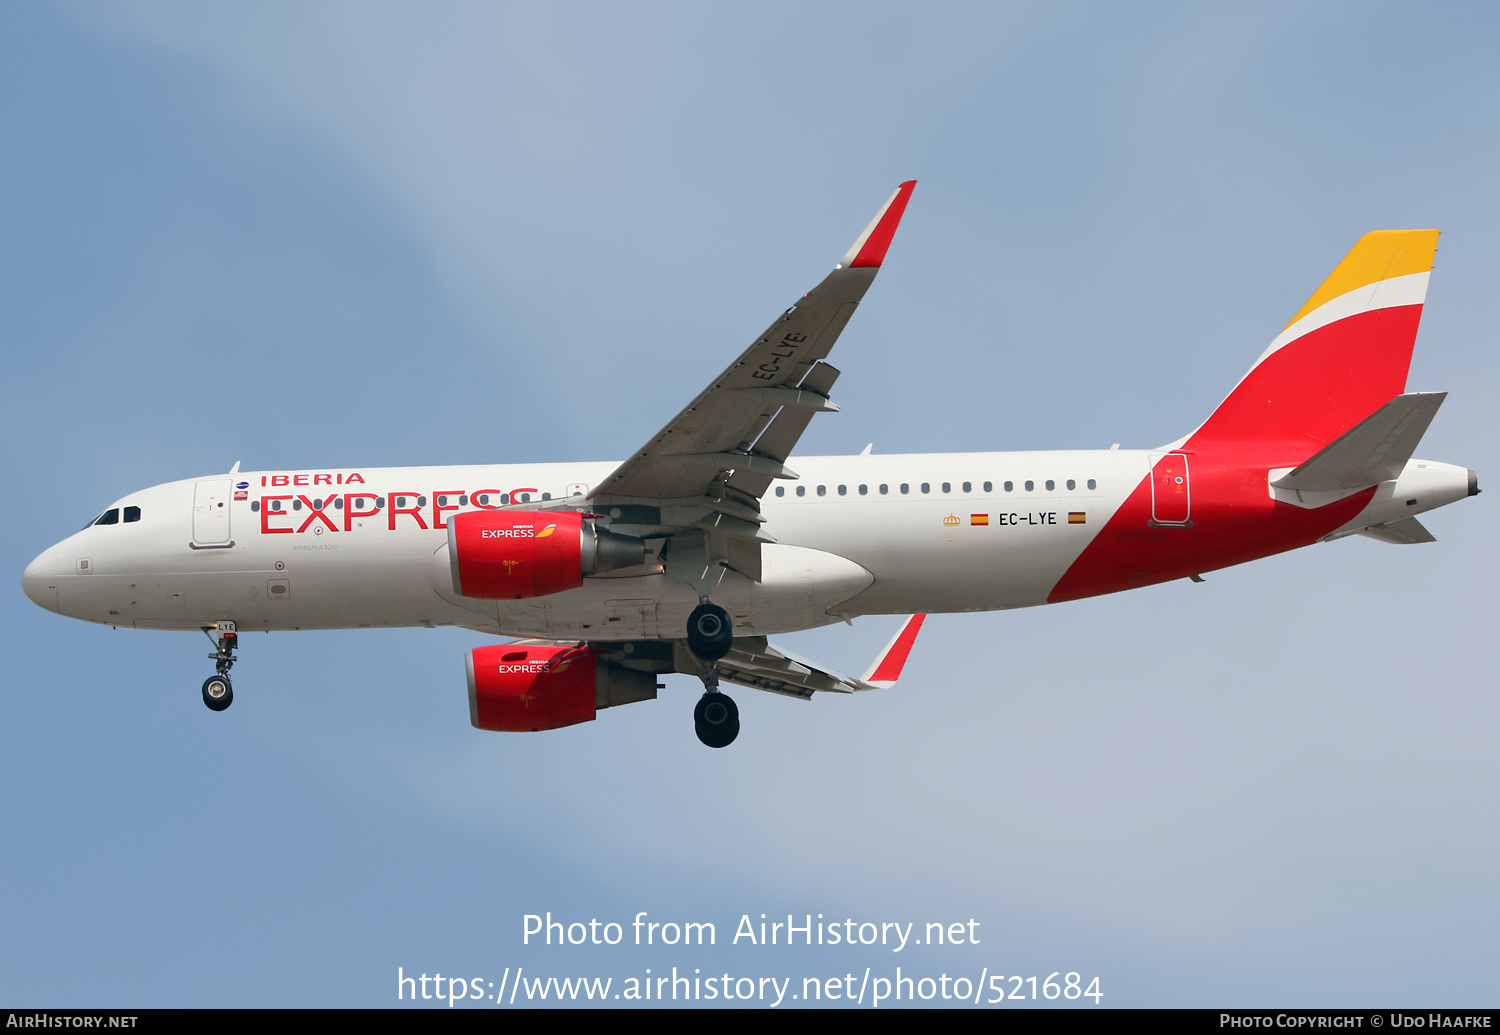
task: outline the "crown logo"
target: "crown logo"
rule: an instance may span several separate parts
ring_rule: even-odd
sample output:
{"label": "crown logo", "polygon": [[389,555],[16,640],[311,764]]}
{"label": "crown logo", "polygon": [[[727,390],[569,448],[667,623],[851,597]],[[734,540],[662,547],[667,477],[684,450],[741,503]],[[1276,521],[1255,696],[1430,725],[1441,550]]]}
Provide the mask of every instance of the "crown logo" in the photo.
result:
{"label": "crown logo", "polygon": [[960,524],[960,520],[958,516],[951,514],[943,519],[944,526],[956,526]]}

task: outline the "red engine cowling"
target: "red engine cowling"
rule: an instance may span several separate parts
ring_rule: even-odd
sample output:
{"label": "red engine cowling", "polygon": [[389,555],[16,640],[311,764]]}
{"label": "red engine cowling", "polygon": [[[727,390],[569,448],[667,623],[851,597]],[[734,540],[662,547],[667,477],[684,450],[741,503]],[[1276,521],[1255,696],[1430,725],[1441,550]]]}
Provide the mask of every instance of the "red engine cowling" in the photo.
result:
{"label": "red engine cowling", "polygon": [[583,518],[579,513],[563,511],[474,511],[449,518],[450,559],[455,589],[461,596],[484,599],[514,599],[546,595],[581,586],[584,573],[583,552]]}
{"label": "red engine cowling", "polygon": [[581,586],[584,575],[642,564],[646,558],[643,541],[595,528],[593,521],[576,512],[483,510],[457,514],[448,521],[449,555],[454,589],[460,596],[482,599],[517,599],[548,595]]}
{"label": "red engine cowling", "polygon": [[596,648],[567,645],[508,645],[477,648],[468,653],[467,662],[471,722],[476,728],[495,731],[537,731],[554,729],[593,720],[598,709],[656,698],[655,676],[648,672],[626,669],[604,660]]}

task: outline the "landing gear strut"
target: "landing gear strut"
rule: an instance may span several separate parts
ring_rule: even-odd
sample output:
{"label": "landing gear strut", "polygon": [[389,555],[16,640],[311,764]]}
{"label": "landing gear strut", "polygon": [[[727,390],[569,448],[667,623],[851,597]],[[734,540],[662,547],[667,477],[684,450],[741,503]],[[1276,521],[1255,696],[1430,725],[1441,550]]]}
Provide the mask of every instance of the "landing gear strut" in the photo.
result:
{"label": "landing gear strut", "polygon": [[695,727],[699,740],[707,746],[714,748],[726,747],[736,739],[740,728],[738,708],[734,701],[726,694],[716,691],[705,692],[694,710]]}
{"label": "landing gear strut", "polygon": [[711,662],[716,661],[728,654],[733,638],[732,621],[727,611],[718,605],[711,603],[705,598],[690,614],[687,625],[687,639],[689,647],[696,656]]}
{"label": "landing gear strut", "polygon": [[[216,674],[208,678],[202,685],[202,694],[205,705],[211,710],[218,712],[225,710],[233,703],[233,692],[229,672],[235,661],[234,652],[237,647],[237,633],[233,622],[219,622],[214,626],[202,628],[204,632],[216,646],[216,652],[207,656],[216,663]],[[220,633],[216,641],[213,635],[214,630]]]}
{"label": "landing gear strut", "polygon": [[687,619],[687,645],[692,654],[705,664],[699,673],[706,691],[694,709],[695,729],[701,742],[709,747],[718,748],[726,747],[736,739],[740,729],[738,709],[734,701],[718,689],[717,661],[727,654],[733,642],[733,627],[731,617],[725,609],[710,602],[705,595]]}

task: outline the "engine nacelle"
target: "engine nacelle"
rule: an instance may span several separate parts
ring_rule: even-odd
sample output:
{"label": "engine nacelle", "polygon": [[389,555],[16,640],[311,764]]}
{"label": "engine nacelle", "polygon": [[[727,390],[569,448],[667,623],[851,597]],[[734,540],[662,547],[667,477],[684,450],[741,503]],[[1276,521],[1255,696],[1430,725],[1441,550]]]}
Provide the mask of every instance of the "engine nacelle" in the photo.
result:
{"label": "engine nacelle", "polygon": [[592,520],[572,511],[529,511],[483,510],[455,515],[448,520],[449,554],[454,590],[461,596],[480,599],[518,599],[552,594],[579,587],[586,575],[645,563],[645,547],[642,541],[596,529]]}
{"label": "engine nacelle", "polygon": [[509,645],[478,648],[467,653],[467,669],[471,724],[477,728],[494,731],[535,731],[548,730],[594,720],[599,709],[656,698],[656,675],[615,665],[605,660],[598,649],[568,645]]}

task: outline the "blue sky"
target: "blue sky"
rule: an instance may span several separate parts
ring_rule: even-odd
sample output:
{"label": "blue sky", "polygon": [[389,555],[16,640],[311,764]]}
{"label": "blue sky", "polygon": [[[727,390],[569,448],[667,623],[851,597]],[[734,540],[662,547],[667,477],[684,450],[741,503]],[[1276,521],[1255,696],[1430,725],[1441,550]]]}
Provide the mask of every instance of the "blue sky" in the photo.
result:
{"label": "blue sky", "polygon": [[[1495,702],[1489,654],[1496,558],[1482,495],[1429,518],[1439,543],[1410,549],[1346,540],[1175,585],[1051,608],[930,620],[898,689],[809,705],[741,691],[745,733],[731,751],[705,751],[689,732],[695,683],[675,676],[661,698],[552,735],[484,735],[468,726],[461,659],[477,638],[459,630],[282,634],[246,643],[232,711],[213,716],[197,698],[207,666],[202,638],[79,625],[31,606],[18,585],[28,560],[129,489],[227,469],[612,459],[646,438],[833,263],[899,180],[920,181],[883,273],[836,349],[841,413],[813,422],[803,453],[1157,446],[1198,424],[1361,233],[1386,226],[1444,228],[1409,387],[1452,392],[1420,455],[1495,472],[1498,24],[1483,5],[870,5],[480,5],[135,3],[0,6],[0,322],[9,593],[0,604],[11,675],[1,699],[0,999],[38,1005],[389,1005],[404,972],[636,975],[677,967],[802,977],[857,971],[1099,975],[1107,1005],[1492,1005],[1497,950]],[[981,945],[906,951],[724,946],[742,913],[908,922],[981,920]],[[722,944],[707,951],[523,947],[521,916],[549,910],[564,918],[713,920]],[[895,629],[891,618],[787,638],[796,651],[856,672]]]}

